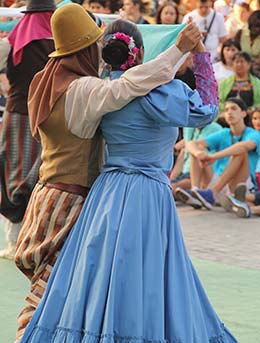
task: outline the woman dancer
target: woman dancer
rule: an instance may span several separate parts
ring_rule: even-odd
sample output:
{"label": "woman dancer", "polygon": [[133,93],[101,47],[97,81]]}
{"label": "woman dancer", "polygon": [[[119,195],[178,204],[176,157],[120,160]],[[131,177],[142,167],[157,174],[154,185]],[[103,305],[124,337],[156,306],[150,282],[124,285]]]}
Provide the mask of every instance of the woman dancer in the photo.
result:
{"label": "woman dancer", "polygon": [[[217,89],[209,56],[201,43],[196,47],[195,62],[195,72],[199,92],[193,91],[179,80],[175,80],[150,92],[147,96],[135,99],[123,109],[106,115],[101,124],[101,128],[107,144],[106,164],[91,190],[80,215],[56,263],[44,296],[20,343],[57,342],[122,342],[134,341],[200,343],[213,342],[233,343],[237,341],[221,323],[210,305],[186,252],[167,174],[172,166],[172,148],[178,134],[177,126],[205,126],[217,116]],[[119,20],[107,26],[104,39],[103,59],[112,66],[111,79],[117,78],[127,69],[142,62],[143,52],[142,37],[135,25],[125,21]]]}

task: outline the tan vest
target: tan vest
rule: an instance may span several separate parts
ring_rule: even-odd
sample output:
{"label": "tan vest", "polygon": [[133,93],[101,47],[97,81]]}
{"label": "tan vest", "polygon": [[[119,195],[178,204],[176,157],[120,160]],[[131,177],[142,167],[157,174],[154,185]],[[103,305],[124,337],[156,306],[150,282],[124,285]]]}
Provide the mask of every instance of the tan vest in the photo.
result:
{"label": "tan vest", "polygon": [[99,174],[102,161],[102,140],[101,131],[98,129],[95,135],[92,139],[83,139],[74,135],[67,129],[64,112],[65,100],[65,93],[56,103],[48,120],[38,128],[42,144],[42,164],[40,168],[40,181],[44,183],[46,182],[53,183],[63,183],[91,187],[93,183]]}

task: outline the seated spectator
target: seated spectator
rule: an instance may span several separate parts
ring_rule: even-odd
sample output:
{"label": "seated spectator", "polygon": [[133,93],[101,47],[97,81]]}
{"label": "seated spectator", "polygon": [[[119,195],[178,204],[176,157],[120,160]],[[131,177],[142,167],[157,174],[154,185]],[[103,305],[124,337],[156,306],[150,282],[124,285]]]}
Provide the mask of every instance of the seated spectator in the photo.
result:
{"label": "seated spectator", "polygon": [[156,24],[167,24],[165,25],[174,24],[178,24],[179,22],[179,15],[178,8],[176,4],[176,3],[169,1],[165,2],[158,8],[156,15]]}
{"label": "seated spectator", "polygon": [[131,21],[137,24],[149,24],[149,23],[143,16],[143,15],[145,12],[145,6],[142,0],[123,0],[123,9],[125,13],[126,19]]}
{"label": "seated spectator", "polygon": [[[183,128],[183,140],[175,144],[175,149],[179,150],[179,154],[177,158],[176,162],[170,176],[172,186],[172,190],[175,200],[179,200],[175,193],[177,188],[187,189],[191,189],[190,170],[190,155],[185,148],[188,142],[206,138],[208,136],[213,133],[220,131],[222,128],[218,123],[214,122],[202,128]],[[190,205],[196,208],[201,208],[201,203],[197,201],[197,202],[193,200]]]}
{"label": "seated spectator", "polygon": [[9,88],[9,84],[8,80],[6,76],[5,70],[1,70],[0,73],[0,119],[1,119],[5,108],[6,100]]}
{"label": "seated spectator", "polygon": [[[242,217],[246,218],[251,216],[251,214],[256,215],[260,215],[260,157],[259,157],[255,172],[257,187],[257,191],[254,193],[246,193],[246,187],[244,187],[244,194],[240,195],[240,197],[236,196],[236,193],[234,196],[230,195],[225,195],[221,200],[221,206],[227,210],[227,211],[235,213],[238,217]],[[251,111],[250,116],[252,127],[260,132],[260,107],[256,107]]]}
{"label": "seated spectator", "polygon": [[[216,133],[210,135],[203,139],[192,141],[187,144],[187,150],[191,155],[190,169],[191,185],[191,190],[176,189],[176,196],[178,192],[178,198],[182,198],[183,202],[190,204],[193,198],[200,201],[202,206],[210,210],[219,198],[222,192],[229,192],[233,193],[237,185],[242,182],[246,182],[249,190],[251,187],[257,188],[255,175],[255,171],[259,156],[260,150],[260,136],[259,132],[245,125],[244,120],[247,115],[245,103],[241,99],[235,98],[227,99],[225,106],[225,120],[229,124],[229,128],[224,128]],[[211,165],[216,162],[215,171]],[[203,184],[206,189],[199,188]],[[210,152],[205,152],[207,148]]]}
{"label": "seated spectator", "polygon": [[255,107],[251,108],[249,113],[250,123],[252,127],[260,132],[260,105],[259,107]]}
{"label": "seated spectator", "polygon": [[256,106],[260,105],[260,80],[250,72],[251,64],[251,60],[250,56],[245,52],[241,51],[234,54],[233,59],[233,65],[234,75],[231,76],[219,82],[219,88],[220,112],[223,111],[225,102],[227,98],[233,97],[237,97],[242,99],[246,103],[247,107]]}
{"label": "seated spectator", "polygon": [[257,76],[260,76],[260,10],[257,10],[250,15],[248,19],[248,23],[242,30],[238,31],[235,37],[240,43],[242,51],[246,52],[251,56],[252,60],[253,63],[252,68],[254,72]]}
{"label": "seated spectator", "polygon": [[207,51],[211,52],[211,59],[213,62],[217,60],[218,56],[218,47],[219,43],[223,43],[226,39],[227,35],[227,32],[225,28],[224,19],[223,15],[221,13],[217,13],[211,8],[212,2],[209,0],[198,0],[196,9],[189,13],[184,16],[183,21],[184,23],[188,22],[189,18],[192,18],[193,22],[197,24],[201,32],[204,37],[203,42],[205,46]]}
{"label": "seated spectator", "polygon": [[228,34],[230,38],[234,38],[238,31],[240,30],[247,24],[250,13],[250,9],[249,4],[245,2],[241,2],[234,5],[234,7],[233,11],[226,21],[225,24]]}
{"label": "seated spectator", "polygon": [[260,216],[260,191],[256,191],[255,193],[250,193],[246,195],[246,200],[247,201],[243,202],[239,200],[235,197],[231,195],[225,195],[221,200],[221,206],[229,212],[233,212],[235,214],[239,217],[244,218],[248,218],[252,216],[250,215],[255,215]]}
{"label": "seated spectator", "polygon": [[241,48],[239,42],[233,39],[227,39],[222,45],[220,53],[220,61],[213,64],[213,68],[215,73],[215,77],[218,82],[232,75],[234,75],[233,66],[233,57],[235,53],[241,50]]}

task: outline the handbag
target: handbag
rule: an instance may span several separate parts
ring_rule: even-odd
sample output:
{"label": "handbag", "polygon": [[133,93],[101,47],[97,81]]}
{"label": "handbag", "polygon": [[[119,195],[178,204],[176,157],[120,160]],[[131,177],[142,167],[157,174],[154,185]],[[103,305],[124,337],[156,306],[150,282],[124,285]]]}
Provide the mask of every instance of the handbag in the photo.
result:
{"label": "handbag", "polygon": [[206,31],[206,34],[203,39],[203,43],[204,45],[207,39],[208,35],[208,33],[209,33],[213,23],[216,15],[216,11],[212,11],[214,12],[213,15],[213,16],[209,25]]}

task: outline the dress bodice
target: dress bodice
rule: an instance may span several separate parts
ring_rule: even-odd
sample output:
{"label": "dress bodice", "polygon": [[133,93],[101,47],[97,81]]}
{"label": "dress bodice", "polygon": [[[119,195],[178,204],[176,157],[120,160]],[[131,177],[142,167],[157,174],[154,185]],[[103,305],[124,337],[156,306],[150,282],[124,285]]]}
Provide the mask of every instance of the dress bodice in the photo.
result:
{"label": "dress bodice", "polygon": [[[176,141],[178,134],[178,127],[183,126],[204,126],[213,120],[217,113],[217,107],[213,105],[203,105],[200,97],[197,91],[193,91],[181,81],[174,80],[169,83],[161,86],[155,89],[146,96],[137,98],[120,110],[108,114],[102,119],[101,127],[106,143],[106,155],[104,171],[114,169],[135,170],[143,173],[164,183],[169,183],[167,175],[172,168],[173,160],[173,147]],[[122,72],[111,72],[112,79],[120,76]]]}
{"label": "dress bodice", "polygon": [[102,122],[101,126],[105,140],[107,144],[106,151],[106,162],[104,168],[108,169],[120,166],[126,170],[131,169],[138,170],[149,176],[164,182],[168,183],[167,174],[171,168],[173,162],[172,155],[172,149],[178,135],[178,127],[162,126],[147,115],[142,107],[142,101],[140,97],[132,102],[122,110],[106,115]]}

